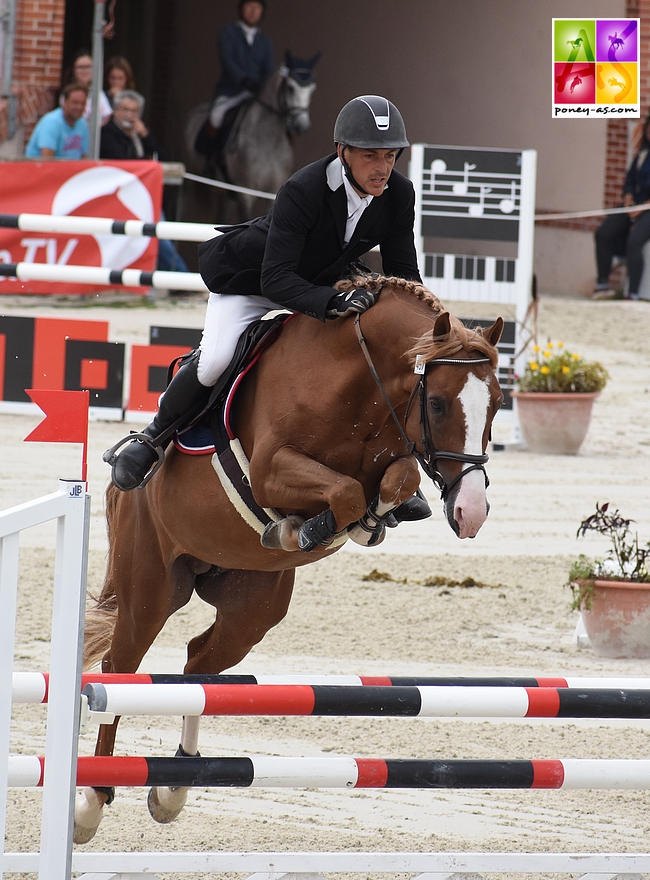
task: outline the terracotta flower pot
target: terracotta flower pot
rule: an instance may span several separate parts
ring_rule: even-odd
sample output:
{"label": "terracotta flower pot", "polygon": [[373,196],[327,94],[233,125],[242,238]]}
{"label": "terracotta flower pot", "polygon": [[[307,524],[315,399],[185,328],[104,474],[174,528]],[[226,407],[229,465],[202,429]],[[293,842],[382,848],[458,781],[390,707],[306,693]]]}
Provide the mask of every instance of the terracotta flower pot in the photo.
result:
{"label": "terracotta flower pot", "polygon": [[589,610],[583,607],[581,613],[594,653],[598,656],[608,658],[641,659],[650,658],[650,583],[637,583],[622,581],[595,580],[593,587],[593,600]]}
{"label": "terracotta flower pot", "polygon": [[593,402],[601,392],[581,393],[523,392],[514,391],[513,395],[517,401],[519,419],[524,438],[531,452],[546,454],[576,454],[583,442],[590,424]]}

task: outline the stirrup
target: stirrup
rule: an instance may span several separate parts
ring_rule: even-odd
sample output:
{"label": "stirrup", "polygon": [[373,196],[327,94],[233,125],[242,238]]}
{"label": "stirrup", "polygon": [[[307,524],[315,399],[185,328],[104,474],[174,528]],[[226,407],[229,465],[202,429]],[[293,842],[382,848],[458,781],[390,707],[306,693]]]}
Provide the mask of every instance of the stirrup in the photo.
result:
{"label": "stirrup", "polygon": [[142,489],[149,481],[162,465],[165,457],[163,448],[155,445],[152,439],[147,434],[134,432],[123,438],[103,453],[102,460],[108,464],[113,468],[117,461],[117,457],[116,453],[119,449],[133,441],[141,441],[151,449],[157,456],[157,460],[147,473],[137,488]]}

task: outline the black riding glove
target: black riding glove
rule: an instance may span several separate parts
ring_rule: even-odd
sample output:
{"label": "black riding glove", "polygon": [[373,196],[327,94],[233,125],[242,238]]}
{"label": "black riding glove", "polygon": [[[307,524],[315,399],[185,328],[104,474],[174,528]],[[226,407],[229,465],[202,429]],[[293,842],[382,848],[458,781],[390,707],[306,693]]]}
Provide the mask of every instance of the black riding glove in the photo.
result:
{"label": "black riding glove", "polygon": [[326,313],[327,319],[332,319],[355,313],[359,314],[364,312],[372,306],[377,300],[379,293],[361,288],[337,294],[329,300]]}

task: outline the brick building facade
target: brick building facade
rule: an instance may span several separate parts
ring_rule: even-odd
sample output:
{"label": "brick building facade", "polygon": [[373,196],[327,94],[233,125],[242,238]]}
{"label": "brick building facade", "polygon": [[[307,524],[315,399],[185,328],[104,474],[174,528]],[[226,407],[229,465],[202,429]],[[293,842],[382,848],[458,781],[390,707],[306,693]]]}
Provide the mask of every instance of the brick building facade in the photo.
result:
{"label": "brick building facade", "polygon": [[[17,99],[17,111],[18,123],[22,130],[21,141],[28,138],[37,119],[54,107],[55,97],[61,81],[65,12],[65,0],[18,0],[16,10],[16,25],[14,49],[13,92]],[[0,144],[7,139],[8,127],[8,109],[6,99],[0,108]]]}

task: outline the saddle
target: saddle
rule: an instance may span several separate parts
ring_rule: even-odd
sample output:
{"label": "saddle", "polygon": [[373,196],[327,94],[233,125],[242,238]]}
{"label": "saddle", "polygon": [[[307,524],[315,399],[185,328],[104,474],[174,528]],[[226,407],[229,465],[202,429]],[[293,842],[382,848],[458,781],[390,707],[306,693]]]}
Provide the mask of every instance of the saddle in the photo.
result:
{"label": "saddle", "polygon": [[236,140],[243,118],[254,99],[251,98],[232,108],[225,115],[221,127],[212,135],[209,130],[210,125],[208,116],[201,127],[196,137],[194,145],[194,150],[206,159],[206,169],[212,174],[218,171],[225,182],[232,183],[228,176],[223,157],[227,147]]}

